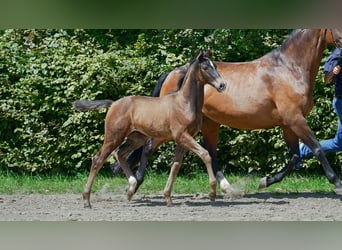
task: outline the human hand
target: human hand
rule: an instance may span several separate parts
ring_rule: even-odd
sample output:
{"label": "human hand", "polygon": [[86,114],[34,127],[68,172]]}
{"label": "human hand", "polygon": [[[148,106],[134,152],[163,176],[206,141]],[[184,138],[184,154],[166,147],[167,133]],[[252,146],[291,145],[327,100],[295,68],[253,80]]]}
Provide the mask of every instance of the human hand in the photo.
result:
{"label": "human hand", "polygon": [[333,72],[336,76],[337,75],[340,73],[341,67],[342,66],[338,65],[334,67]]}

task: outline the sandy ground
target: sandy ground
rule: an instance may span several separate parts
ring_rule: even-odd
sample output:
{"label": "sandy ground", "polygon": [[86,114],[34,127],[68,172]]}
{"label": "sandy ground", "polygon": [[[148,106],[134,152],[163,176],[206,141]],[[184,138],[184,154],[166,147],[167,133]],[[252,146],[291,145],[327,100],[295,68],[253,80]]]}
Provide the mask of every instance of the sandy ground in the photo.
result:
{"label": "sandy ground", "polygon": [[215,202],[210,202],[207,194],[181,195],[173,195],[174,207],[166,207],[162,194],[150,195],[142,195],[136,194],[130,202],[126,200],[125,195],[121,195],[98,191],[91,196],[92,209],[83,208],[81,194],[24,194],[0,195],[0,221],[7,221],[342,221],[342,197],[331,193],[325,194],[309,193],[276,194],[268,192],[253,194],[247,194],[237,199],[229,199],[219,194]]}

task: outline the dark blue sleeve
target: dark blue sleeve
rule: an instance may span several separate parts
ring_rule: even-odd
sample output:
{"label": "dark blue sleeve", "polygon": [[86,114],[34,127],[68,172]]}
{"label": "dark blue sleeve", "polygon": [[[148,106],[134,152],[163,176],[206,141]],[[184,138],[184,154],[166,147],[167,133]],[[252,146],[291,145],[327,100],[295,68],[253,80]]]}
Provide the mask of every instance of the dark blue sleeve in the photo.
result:
{"label": "dark blue sleeve", "polygon": [[334,50],[333,52],[328,58],[325,64],[324,65],[324,73],[326,74],[332,71],[334,67],[338,64],[339,51]]}

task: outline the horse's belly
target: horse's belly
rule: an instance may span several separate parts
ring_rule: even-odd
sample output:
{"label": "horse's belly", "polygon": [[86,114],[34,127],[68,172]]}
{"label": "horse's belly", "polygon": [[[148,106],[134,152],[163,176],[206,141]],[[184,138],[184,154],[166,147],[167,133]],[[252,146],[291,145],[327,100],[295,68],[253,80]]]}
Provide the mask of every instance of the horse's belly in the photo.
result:
{"label": "horse's belly", "polygon": [[210,116],[208,117],[217,123],[233,128],[240,129],[254,130],[252,129],[263,129],[272,128],[276,126],[280,125],[280,122],[276,120],[272,120],[266,117],[263,118],[259,116],[259,117],[252,116],[248,115],[238,115],[240,116],[227,115],[223,116],[221,112],[221,115],[215,116]]}
{"label": "horse's belly", "polygon": [[228,126],[232,128],[243,129],[252,129],[271,128],[276,126],[281,125],[282,120],[277,111],[273,105],[265,103],[264,104],[247,106],[240,105],[236,102],[230,106],[228,102],[222,102],[226,104],[217,106],[209,105],[212,103],[207,103],[203,107],[203,113],[209,118],[217,123]]}

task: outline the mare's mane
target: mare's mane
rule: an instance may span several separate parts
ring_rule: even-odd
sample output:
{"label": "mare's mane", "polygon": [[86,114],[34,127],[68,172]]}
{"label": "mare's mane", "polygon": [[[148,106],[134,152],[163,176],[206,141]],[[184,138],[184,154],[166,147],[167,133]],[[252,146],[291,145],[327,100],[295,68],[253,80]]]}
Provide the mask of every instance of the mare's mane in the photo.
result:
{"label": "mare's mane", "polygon": [[289,45],[289,44],[294,42],[294,41],[298,40],[298,38],[303,32],[304,34],[304,30],[302,29],[298,29],[293,31],[292,32],[283,42],[276,50],[278,50],[282,51],[286,49]]}

